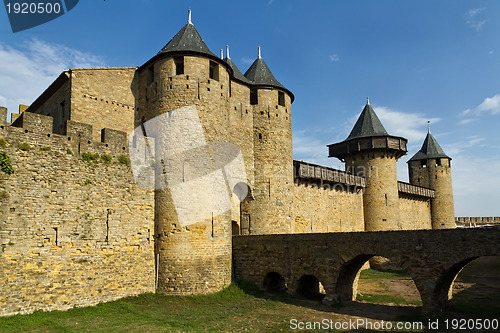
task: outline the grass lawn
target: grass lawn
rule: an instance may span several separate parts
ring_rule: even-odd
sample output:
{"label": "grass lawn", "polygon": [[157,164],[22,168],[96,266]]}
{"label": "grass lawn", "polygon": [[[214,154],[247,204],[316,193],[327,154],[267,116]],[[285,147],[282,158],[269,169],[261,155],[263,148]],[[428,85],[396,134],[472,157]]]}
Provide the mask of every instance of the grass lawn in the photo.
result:
{"label": "grass lawn", "polygon": [[[407,288],[409,278],[404,272],[365,270],[360,275],[360,285],[371,288],[357,298],[363,303],[356,302],[336,307],[328,307],[317,301],[306,300],[286,294],[275,295],[262,292],[247,284],[233,285],[218,293],[201,296],[169,296],[162,294],[144,294],[90,307],[78,308],[67,311],[37,312],[29,315],[18,315],[10,317],[0,317],[0,332],[173,332],[290,332],[290,319],[295,318],[301,321],[320,321],[325,318],[337,322],[342,322],[357,318],[369,318],[375,320],[421,320],[413,315],[419,311],[414,306],[421,304],[419,296],[408,297],[408,292],[403,289],[396,291],[396,287]],[[463,289],[457,293],[451,303],[452,317],[461,316],[483,318],[497,318],[500,311],[500,304],[498,272],[500,271],[500,258],[485,258],[486,262],[477,261],[461,274],[458,280],[465,281]],[[324,330],[300,330],[300,332],[327,332]],[[412,317],[404,317],[409,313],[413,313]]]}

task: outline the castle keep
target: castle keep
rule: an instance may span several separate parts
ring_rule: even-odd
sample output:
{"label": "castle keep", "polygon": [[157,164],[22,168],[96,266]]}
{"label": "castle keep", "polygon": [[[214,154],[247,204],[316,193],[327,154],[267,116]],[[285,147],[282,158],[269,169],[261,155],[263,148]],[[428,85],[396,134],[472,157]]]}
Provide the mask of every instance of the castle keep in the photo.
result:
{"label": "castle keep", "polygon": [[[5,107],[0,110],[0,148],[10,160],[14,173],[0,172],[0,282],[0,315],[83,306],[139,293],[159,291],[171,294],[200,294],[218,291],[232,282],[232,235],[249,235],[455,228],[451,182],[451,161],[429,131],[420,151],[409,160],[410,183],[397,181],[396,161],[407,152],[407,139],[388,134],[368,101],[347,140],[328,145],[329,155],[346,163],[345,172],[293,159],[292,148],[291,111],[294,95],[276,79],[260,54],[244,75],[232,61],[227,50],[224,59],[211,52],[190,20],[153,58],[136,68],[71,69],[62,73],[37,100],[9,124]],[[220,214],[202,215],[200,201],[186,200],[183,207],[175,203],[174,182],[164,174],[181,173],[179,185],[205,177],[199,171],[202,165],[208,174],[223,168],[215,157],[218,143],[226,143],[238,148],[247,179],[237,186],[223,185],[221,191],[230,198],[230,207]],[[136,133],[142,133],[149,146],[156,147],[152,163],[154,187],[141,186],[134,177],[137,152]],[[201,124],[197,135],[204,146],[192,146],[195,134],[179,129],[174,146],[172,131],[150,131],[148,125],[164,116],[172,124],[188,116]],[[180,220],[181,208],[193,216],[201,216],[185,225]],[[202,198],[207,188],[197,187],[192,198]],[[175,157],[162,159],[162,154]],[[244,189],[245,197],[237,196]]]}

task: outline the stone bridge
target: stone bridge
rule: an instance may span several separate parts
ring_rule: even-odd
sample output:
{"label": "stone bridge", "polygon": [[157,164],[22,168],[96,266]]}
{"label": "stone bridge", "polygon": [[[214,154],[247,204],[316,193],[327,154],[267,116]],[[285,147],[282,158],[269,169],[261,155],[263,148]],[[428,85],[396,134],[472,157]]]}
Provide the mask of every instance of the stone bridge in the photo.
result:
{"label": "stone bridge", "polygon": [[424,314],[436,314],[442,312],[451,296],[451,290],[454,279],[465,265],[478,257],[500,255],[500,228],[490,229],[460,229],[395,231],[301,234],[290,234],[237,236],[233,237],[233,258],[236,279],[251,282],[267,290],[283,290],[287,288],[292,293],[321,297],[319,293],[319,282],[323,285],[326,295],[323,302],[353,301],[356,295],[357,275],[364,263],[374,256],[386,257],[406,271],[412,278],[420,294],[423,303],[422,310]]}

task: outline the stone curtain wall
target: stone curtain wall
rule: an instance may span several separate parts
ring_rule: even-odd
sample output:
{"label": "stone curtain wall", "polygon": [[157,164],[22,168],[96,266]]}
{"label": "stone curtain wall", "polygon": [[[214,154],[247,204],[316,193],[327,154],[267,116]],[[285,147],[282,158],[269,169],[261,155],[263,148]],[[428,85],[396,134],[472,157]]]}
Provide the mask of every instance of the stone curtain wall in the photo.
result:
{"label": "stone curtain wall", "polygon": [[402,230],[427,229],[432,229],[431,210],[431,206],[430,199],[428,198],[412,196],[404,195],[406,194],[400,192],[399,203],[400,216],[399,229]]}
{"label": "stone curtain wall", "polygon": [[328,232],[339,232],[360,231],[364,231],[363,204],[363,193],[361,188],[355,189],[352,185],[348,191],[348,185],[342,184],[333,185],[329,188],[321,188],[318,184],[299,183],[297,178],[294,188],[293,208],[294,229],[290,232],[295,233]]}
{"label": "stone curtain wall", "polygon": [[[0,172],[0,316],[44,310],[67,309],[76,306],[84,306],[145,292],[151,292],[155,290],[153,200],[153,191],[140,188],[134,184],[133,174],[129,166],[118,162],[120,155],[128,156],[124,133],[105,129],[106,142],[92,142],[92,126],[68,121],[68,137],[52,133],[52,118],[26,112],[21,115],[23,127],[19,128],[2,124],[0,130],[0,150],[9,156],[14,172],[10,175]],[[100,159],[97,163],[82,160],[80,153],[89,152],[112,156],[109,164]],[[5,114],[1,114],[0,119],[5,119]]]}

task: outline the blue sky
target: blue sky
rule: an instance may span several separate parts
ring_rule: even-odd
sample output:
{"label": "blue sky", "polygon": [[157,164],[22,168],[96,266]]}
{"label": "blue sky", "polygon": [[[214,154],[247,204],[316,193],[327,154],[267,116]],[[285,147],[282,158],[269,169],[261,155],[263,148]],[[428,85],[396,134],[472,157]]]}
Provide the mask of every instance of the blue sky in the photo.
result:
{"label": "blue sky", "polygon": [[294,93],[296,98],[293,107],[294,158],[339,168],[343,168],[339,160],[328,159],[325,145],[345,139],[369,95],[372,105],[390,134],[409,138],[409,153],[398,162],[398,179],[408,181],[406,160],[419,150],[427,129],[427,121],[431,119],[431,130],[447,154],[452,157],[456,216],[500,216],[500,134],[500,1],[423,0],[413,1],[380,0],[374,1],[301,1],[283,0],[223,1],[97,0],[83,0],[71,11],[57,19],[29,30],[12,34],[5,10],[0,7],[0,104],[14,111],[20,103],[29,104],[64,70],[70,68],[139,66],[155,54],[186,24],[188,7],[193,10],[193,23],[215,55],[229,44],[232,59],[244,74],[257,55],[257,45],[262,46],[262,56],[278,80]]}

